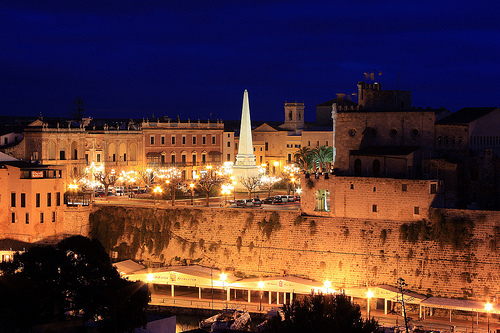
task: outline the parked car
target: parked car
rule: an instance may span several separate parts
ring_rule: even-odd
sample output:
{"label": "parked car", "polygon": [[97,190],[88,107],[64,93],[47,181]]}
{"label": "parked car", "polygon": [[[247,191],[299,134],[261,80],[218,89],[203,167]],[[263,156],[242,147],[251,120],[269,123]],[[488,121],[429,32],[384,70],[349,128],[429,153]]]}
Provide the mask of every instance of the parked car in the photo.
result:
{"label": "parked car", "polygon": [[253,206],[261,207],[260,206],[262,205],[262,201],[258,198],[253,198],[252,200]]}
{"label": "parked car", "polygon": [[300,195],[295,195],[295,201],[296,201],[300,202],[301,200],[301,199]]}
{"label": "parked car", "polygon": [[246,207],[247,205],[247,204],[246,200],[242,199],[238,200],[236,200],[236,203],[237,207]]}
{"label": "parked car", "polygon": [[275,197],[270,197],[263,199],[261,202],[265,204],[273,204],[273,202]]}
{"label": "parked car", "polygon": [[295,196],[293,195],[288,195],[287,198],[288,202],[295,202]]}
{"label": "parked car", "polygon": [[286,195],[280,195],[282,196],[278,196],[276,197],[280,197],[283,203],[289,202],[288,201],[288,196]]}

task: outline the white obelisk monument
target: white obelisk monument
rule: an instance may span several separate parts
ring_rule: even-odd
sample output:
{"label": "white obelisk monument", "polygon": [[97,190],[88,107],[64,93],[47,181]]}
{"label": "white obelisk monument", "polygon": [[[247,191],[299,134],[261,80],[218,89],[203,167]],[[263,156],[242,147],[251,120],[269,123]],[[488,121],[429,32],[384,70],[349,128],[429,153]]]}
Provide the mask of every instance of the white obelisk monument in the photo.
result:
{"label": "white obelisk monument", "polygon": [[241,120],[240,130],[238,152],[236,156],[236,161],[233,167],[233,175],[238,180],[244,178],[253,177],[258,175],[258,168],[256,164],[256,157],[253,151],[253,146],[251,128],[250,112],[248,95],[248,91],[244,90]]}

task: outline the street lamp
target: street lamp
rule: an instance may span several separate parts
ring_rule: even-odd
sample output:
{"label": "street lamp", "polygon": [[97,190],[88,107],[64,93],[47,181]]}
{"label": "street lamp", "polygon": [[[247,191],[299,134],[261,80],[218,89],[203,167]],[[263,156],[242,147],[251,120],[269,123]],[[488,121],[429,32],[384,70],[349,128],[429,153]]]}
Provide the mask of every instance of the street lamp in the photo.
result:
{"label": "street lamp", "polygon": [[230,189],[230,185],[225,185],[225,184],[221,186],[222,190],[221,189],[221,194],[225,196],[224,197],[225,201],[224,202],[226,206],[227,204],[227,195],[230,195],[231,191]]}
{"label": "street lamp", "polygon": [[294,197],[295,191],[295,180],[297,180],[293,177],[291,178],[292,188],[292,194]]}
{"label": "street lamp", "polygon": [[327,279],[324,283],[324,287],[326,288],[326,292],[327,294],[329,293],[329,289],[331,286],[331,282],[328,280]]}
{"label": "street lamp", "polygon": [[193,205],[194,193],[194,185],[195,187],[194,183],[190,183],[191,193],[191,205]]}
{"label": "street lamp", "polygon": [[154,206],[156,203],[156,197],[159,192],[161,195],[162,191],[162,188],[160,186],[156,186],[153,191],[155,193],[153,194],[154,200]]}
{"label": "street lamp", "polygon": [[492,304],[488,302],[489,303],[485,304],[485,308],[487,312],[487,323],[488,333],[490,332],[489,319],[489,314],[492,309]]}
{"label": "street lamp", "polygon": [[225,288],[224,283],[227,278],[227,274],[223,273],[221,273],[220,278],[220,279],[222,282],[222,301],[224,301],[224,296],[225,292],[224,294]]}
{"label": "street lamp", "polygon": [[259,311],[262,311],[262,303],[263,293],[264,283],[263,281],[259,281],[258,284],[259,289],[260,287],[260,300]]}
{"label": "street lamp", "polygon": [[368,319],[370,319],[370,300],[373,296],[374,295],[372,291],[370,290],[368,290],[366,294],[367,298],[367,309]]}

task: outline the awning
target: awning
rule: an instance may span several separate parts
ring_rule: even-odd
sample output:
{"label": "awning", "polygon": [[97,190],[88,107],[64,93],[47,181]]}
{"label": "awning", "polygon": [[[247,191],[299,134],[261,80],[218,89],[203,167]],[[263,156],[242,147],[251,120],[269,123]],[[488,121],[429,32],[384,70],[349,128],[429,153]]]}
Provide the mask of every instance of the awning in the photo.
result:
{"label": "awning", "polygon": [[243,279],[232,283],[230,287],[235,289],[256,290],[260,290],[259,282],[263,281],[263,291],[282,292],[293,292],[297,293],[308,294],[314,291],[315,293],[320,292],[325,293],[334,291],[334,289],[327,290],[321,283],[310,280],[292,276],[288,276],[284,277],[273,277],[253,278]]}
{"label": "awning", "polygon": [[222,153],[218,151],[211,151],[207,154],[210,155],[222,155]]}
{"label": "awning", "polygon": [[223,272],[217,269],[213,269],[195,265],[190,266],[173,266],[169,267],[144,269],[131,273],[126,276],[129,280],[133,281],[140,280],[146,283],[175,285],[184,286],[201,287],[205,288],[229,286],[235,281],[239,279],[233,275],[227,273],[225,281],[220,280]]}
{"label": "awning", "polygon": [[127,274],[144,269],[145,267],[131,260],[127,260],[119,262],[113,264],[121,275]]}
{"label": "awning", "polygon": [[[349,288],[345,289],[345,294],[349,296],[360,298],[367,298],[367,292],[369,291],[373,292],[373,298],[381,298],[389,300],[393,302],[401,301],[401,294],[397,288],[392,286],[386,285],[377,285],[379,286],[367,287],[359,287]],[[404,301],[408,303],[416,304],[420,303],[427,298],[427,296],[416,293],[408,291],[404,291]]]}
{"label": "awning", "polygon": [[150,152],[146,153],[146,156],[149,157],[160,157],[161,155],[161,153],[155,152]]}
{"label": "awning", "polygon": [[[454,310],[470,311],[479,312],[487,312],[485,308],[486,302],[475,301],[471,300],[464,300],[448,298],[435,297],[431,297],[421,302],[421,306]],[[492,304],[492,308],[491,313],[500,313],[500,304]]]}

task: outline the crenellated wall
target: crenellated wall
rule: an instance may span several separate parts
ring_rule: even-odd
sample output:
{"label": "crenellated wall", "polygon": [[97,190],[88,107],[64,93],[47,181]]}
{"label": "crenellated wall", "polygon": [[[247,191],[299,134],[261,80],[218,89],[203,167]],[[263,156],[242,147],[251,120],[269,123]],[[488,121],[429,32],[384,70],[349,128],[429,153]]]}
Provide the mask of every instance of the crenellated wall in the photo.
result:
{"label": "crenellated wall", "polygon": [[287,274],[311,278],[320,281],[329,279],[335,288],[383,284],[395,285],[397,278],[403,277],[413,291],[434,296],[467,297],[480,300],[500,294],[500,261],[498,255],[500,248],[500,212],[445,210],[432,212],[434,220],[425,224],[419,221],[407,222],[392,220],[357,218],[302,216],[297,212],[250,209],[179,208],[154,210],[143,208],[100,207],[91,216],[92,234],[101,240],[106,248],[120,252],[120,260],[129,257],[152,264],[173,264],[194,262],[207,266],[232,269],[242,275],[258,276]]}

